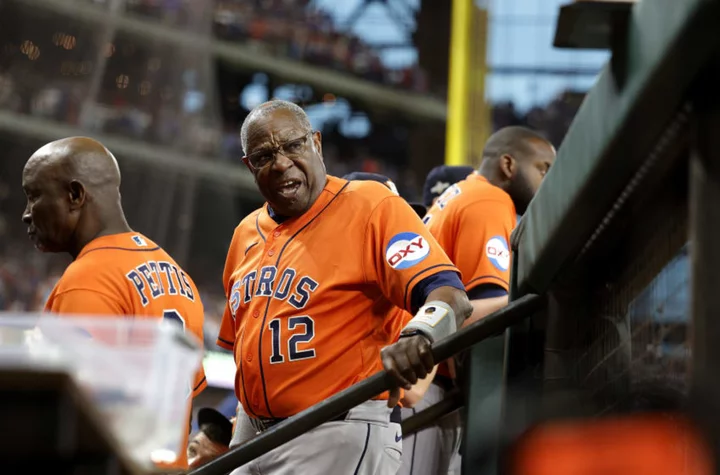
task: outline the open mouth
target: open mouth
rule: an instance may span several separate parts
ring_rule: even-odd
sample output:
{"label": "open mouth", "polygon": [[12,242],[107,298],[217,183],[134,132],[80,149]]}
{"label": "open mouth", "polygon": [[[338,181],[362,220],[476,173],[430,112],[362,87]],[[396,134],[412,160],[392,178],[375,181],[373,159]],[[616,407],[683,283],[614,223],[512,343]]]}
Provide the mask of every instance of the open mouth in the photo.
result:
{"label": "open mouth", "polygon": [[276,188],[276,192],[282,197],[287,199],[292,198],[295,196],[301,185],[301,182],[298,180],[287,180],[278,184]]}

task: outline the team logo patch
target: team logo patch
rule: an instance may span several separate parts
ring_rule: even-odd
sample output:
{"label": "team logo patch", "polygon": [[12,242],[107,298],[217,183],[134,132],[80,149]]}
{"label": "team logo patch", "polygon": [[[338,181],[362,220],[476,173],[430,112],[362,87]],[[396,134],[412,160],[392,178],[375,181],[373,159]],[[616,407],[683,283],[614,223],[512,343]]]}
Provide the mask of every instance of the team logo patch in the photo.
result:
{"label": "team logo patch", "polygon": [[132,239],[137,246],[142,247],[147,247],[147,243],[141,236],[137,235],[134,235],[133,234]]}
{"label": "team logo patch", "polygon": [[485,249],[486,255],[490,261],[498,270],[505,271],[509,270],[510,260],[510,255],[509,248],[505,239],[500,236],[491,237],[486,244]]}
{"label": "team logo patch", "polygon": [[392,268],[400,270],[409,268],[424,260],[428,255],[430,251],[430,247],[425,238],[415,233],[409,232],[404,232],[396,235],[390,240],[386,249],[386,261]]}
{"label": "team logo patch", "polygon": [[442,210],[447,206],[448,202],[460,194],[461,194],[461,190],[457,184],[452,184],[454,185],[450,186],[440,195],[435,204],[438,208]]}

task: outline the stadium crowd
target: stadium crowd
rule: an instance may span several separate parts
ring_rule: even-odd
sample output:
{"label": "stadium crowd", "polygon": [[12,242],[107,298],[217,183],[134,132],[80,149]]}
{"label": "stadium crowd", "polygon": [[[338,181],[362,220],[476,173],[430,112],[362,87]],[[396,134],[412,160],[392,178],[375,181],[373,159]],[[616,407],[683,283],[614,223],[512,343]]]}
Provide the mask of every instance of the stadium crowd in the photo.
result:
{"label": "stadium crowd", "polygon": [[[42,32],[51,24],[39,23],[24,42],[18,37],[0,46],[0,59],[12,67],[0,67],[0,109],[51,121],[79,126],[91,132],[117,135],[162,146],[207,159],[236,160],[241,154],[237,122],[222,121],[217,110],[207,105],[214,94],[212,85],[199,79],[201,65],[192,61],[181,66],[164,64],[158,59],[172,53],[154,50],[152,45],[125,38],[108,45],[104,60],[99,60],[98,51],[78,32],[77,37],[60,32],[49,37]],[[212,12],[193,0],[131,0],[125,3],[128,12],[182,27],[196,8],[214,17],[214,32],[223,39],[246,42],[261,53],[276,54],[334,69],[353,72],[367,79],[393,83],[405,89],[422,91],[423,80],[409,79],[408,71],[386,71],[376,52],[356,37],[340,31],[329,14],[307,0],[218,0]],[[329,172],[340,177],[353,170],[380,173],[393,179],[401,192],[411,198],[417,195],[422,180],[410,169],[391,162],[388,157],[371,153],[362,139],[352,139],[353,147],[335,148],[332,140],[328,141],[326,156]],[[564,92],[547,105],[539,104],[528,111],[516,110],[511,103],[495,103],[492,110],[494,129],[509,125],[526,125],[541,132],[558,146],[579,105],[576,94]],[[97,94],[89,98],[94,68],[106,59],[105,70],[122,72],[105,74]],[[107,6],[109,0],[85,0]],[[265,91],[269,99],[276,89]]]}
{"label": "stadium crowd", "polygon": [[[0,109],[72,125],[82,125],[90,130],[137,139],[181,150],[201,156],[216,157],[222,160],[234,160],[241,156],[238,131],[230,123],[218,128],[209,127],[202,116],[190,111],[185,111],[175,103],[169,102],[152,112],[131,104],[116,101],[109,104],[92,103],[83,115],[83,84],[64,81],[47,81],[32,87],[22,78],[0,73]],[[583,95],[565,90],[545,106],[538,105],[525,112],[516,109],[511,102],[497,103],[492,108],[493,130],[510,125],[526,125],[541,132],[551,140],[555,146],[559,145],[582,100]],[[411,198],[418,193],[421,180],[410,170],[403,170],[364,149],[361,139],[350,155],[346,155],[331,143],[327,145],[325,155],[330,173],[341,176],[352,171],[361,171],[384,174],[394,180],[403,193]],[[178,133],[182,130],[188,130],[188,134]]]}
{"label": "stadium crowd", "polygon": [[[212,11],[214,32],[217,38],[228,41],[244,43],[257,52],[290,59],[349,73],[370,81],[423,93],[429,91],[425,73],[417,64],[399,68],[392,68],[382,63],[379,53],[351,32],[339,29],[328,12],[311,4],[311,0],[217,0]],[[206,3],[195,0],[129,0],[126,7],[128,13],[154,19],[171,26],[186,27],[200,11],[205,11]],[[96,4],[110,4],[109,0],[86,0]]]}

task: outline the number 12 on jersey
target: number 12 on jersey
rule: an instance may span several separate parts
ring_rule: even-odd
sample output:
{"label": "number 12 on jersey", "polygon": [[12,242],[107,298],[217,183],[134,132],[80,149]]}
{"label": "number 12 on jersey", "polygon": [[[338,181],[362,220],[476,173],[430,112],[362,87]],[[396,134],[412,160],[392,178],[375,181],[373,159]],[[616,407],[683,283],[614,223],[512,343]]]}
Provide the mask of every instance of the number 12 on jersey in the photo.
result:
{"label": "number 12 on jersey", "polygon": [[[271,364],[285,363],[286,359],[281,349],[284,336],[287,340],[287,360],[290,362],[314,358],[316,356],[314,348],[300,350],[297,345],[308,343],[312,341],[315,335],[314,328],[314,320],[309,316],[306,315],[302,316],[295,316],[287,318],[287,334],[282,329],[282,319],[277,318],[270,321],[268,325],[271,332],[272,342],[272,353],[270,359]],[[287,338],[288,334],[301,326],[305,331],[302,333],[294,333]]]}

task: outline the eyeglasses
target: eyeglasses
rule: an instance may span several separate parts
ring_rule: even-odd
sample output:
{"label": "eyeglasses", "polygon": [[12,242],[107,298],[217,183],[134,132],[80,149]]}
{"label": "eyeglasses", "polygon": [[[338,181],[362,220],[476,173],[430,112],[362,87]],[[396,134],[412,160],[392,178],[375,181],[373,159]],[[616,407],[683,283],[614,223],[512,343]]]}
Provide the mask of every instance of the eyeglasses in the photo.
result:
{"label": "eyeglasses", "polygon": [[277,146],[265,148],[247,155],[242,158],[243,162],[254,171],[257,171],[271,165],[274,161],[278,153],[282,153],[283,156],[291,160],[299,158],[303,151],[308,138],[313,134],[313,130],[298,138],[286,141]]}

